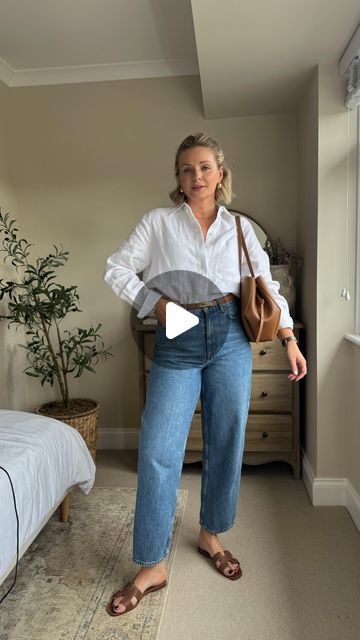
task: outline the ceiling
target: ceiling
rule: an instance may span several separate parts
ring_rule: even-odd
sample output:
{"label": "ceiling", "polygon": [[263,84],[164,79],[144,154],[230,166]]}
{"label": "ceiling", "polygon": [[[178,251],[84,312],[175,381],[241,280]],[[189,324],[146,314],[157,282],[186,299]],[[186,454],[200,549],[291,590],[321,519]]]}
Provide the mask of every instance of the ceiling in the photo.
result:
{"label": "ceiling", "polygon": [[200,75],[205,118],[217,118],[264,114],[288,113],[295,111],[316,64],[337,63],[360,21],[360,5],[358,0],[234,0],[142,0],[64,0],[60,3],[49,0],[0,0],[0,78],[10,87],[184,75]]}

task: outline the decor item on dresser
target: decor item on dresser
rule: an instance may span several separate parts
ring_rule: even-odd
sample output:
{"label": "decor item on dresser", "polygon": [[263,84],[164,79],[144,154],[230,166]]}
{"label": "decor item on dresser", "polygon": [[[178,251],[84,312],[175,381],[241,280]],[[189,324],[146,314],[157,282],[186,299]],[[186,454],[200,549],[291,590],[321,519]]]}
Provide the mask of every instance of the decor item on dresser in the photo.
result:
{"label": "decor item on dresser", "polygon": [[35,409],[36,413],[59,419],[77,429],[84,439],[95,462],[99,405],[97,400],[78,398],[71,399],[69,395],[68,378],[70,373],[76,378],[81,376],[85,370],[95,372],[93,365],[98,363],[100,358],[105,358],[112,355],[98,332],[102,324],[86,329],[80,328],[60,330],[60,324],[70,313],[79,312],[77,286],[66,287],[56,282],[56,270],[68,261],[68,252],[54,245],[54,252],[32,261],[30,249],[32,245],[25,238],[18,239],[15,226],[16,220],[11,220],[9,212],[3,215],[0,208],[0,236],[2,235],[2,250],[6,253],[4,263],[8,257],[19,276],[19,280],[0,280],[0,301],[7,297],[7,313],[0,318],[8,321],[8,327],[12,324],[24,327],[27,340],[26,344],[18,345],[25,348],[29,366],[24,370],[27,375],[39,378],[42,386],[47,382],[52,388],[56,381],[59,387],[61,399],[46,403]]}
{"label": "decor item on dresser", "polygon": [[284,296],[288,303],[290,314],[293,316],[295,312],[295,305],[296,293],[292,271],[303,264],[303,257],[294,250],[285,246],[281,241],[279,237],[275,238],[268,236],[263,249],[269,254],[270,268],[272,278],[280,283],[279,293]]}
{"label": "decor item on dresser", "polygon": [[[243,326],[249,340],[256,343],[274,339],[277,334],[280,322],[281,310],[279,306],[275,301],[268,288],[262,275],[255,277],[253,268],[244,237],[241,226],[241,217],[238,215],[236,219],[238,242],[240,273],[240,297],[239,301],[241,312]],[[243,249],[251,275],[241,277],[242,251]]]}

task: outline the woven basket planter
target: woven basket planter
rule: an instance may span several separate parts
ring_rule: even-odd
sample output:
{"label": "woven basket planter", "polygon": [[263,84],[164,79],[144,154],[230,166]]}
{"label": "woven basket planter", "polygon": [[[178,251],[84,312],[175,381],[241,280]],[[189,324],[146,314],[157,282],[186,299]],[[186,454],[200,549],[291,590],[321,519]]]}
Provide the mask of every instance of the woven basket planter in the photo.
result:
{"label": "woven basket planter", "polygon": [[70,400],[69,409],[64,409],[62,403],[57,401],[53,401],[43,404],[35,409],[35,413],[51,417],[66,423],[76,429],[83,438],[93,458],[96,463],[96,448],[98,427],[99,409],[99,403],[93,400],[80,398]]}

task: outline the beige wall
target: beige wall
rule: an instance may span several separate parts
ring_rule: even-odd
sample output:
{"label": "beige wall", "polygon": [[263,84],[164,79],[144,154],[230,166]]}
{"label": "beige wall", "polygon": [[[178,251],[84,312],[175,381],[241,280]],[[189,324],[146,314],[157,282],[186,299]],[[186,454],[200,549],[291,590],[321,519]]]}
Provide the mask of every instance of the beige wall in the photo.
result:
{"label": "beige wall", "polygon": [[344,81],[339,77],[336,65],[319,65],[315,72],[298,114],[299,138],[299,195],[298,246],[305,256],[300,311],[307,327],[307,356],[309,373],[305,381],[306,393],[306,428],[303,437],[303,445],[313,471],[317,477],[348,478],[359,494],[360,490],[360,470],[359,457],[360,445],[359,414],[360,348],[344,339],[344,333],[354,333],[356,193],[356,112],[350,112],[349,127],[350,152],[349,171],[349,288],[352,294],[351,302],[346,302],[339,296],[346,283],[344,278],[346,213],[347,160],[347,137],[348,115],[344,103]]}
{"label": "beige wall", "polygon": [[[113,345],[114,358],[98,367],[96,376],[89,373],[71,384],[71,394],[98,397],[102,405],[100,427],[139,427],[139,404],[136,350],[129,331],[129,306],[114,295],[103,280],[104,262],[144,213],[152,207],[171,204],[167,194],[173,184],[173,163],[176,146],[189,133],[204,130],[220,140],[235,174],[234,187],[237,196],[232,206],[254,215],[271,233],[281,235],[283,241],[294,245],[296,240],[297,188],[297,144],[295,115],[203,120],[200,85],[197,76],[10,89],[7,115],[11,125],[11,146],[8,157],[9,167],[17,198],[16,214],[20,217],[22,233],[35,244],[37,253],[46,253],[53,243],[62,243],[70,252],[70,263],[63,271],[63,282],[78,285],[83,313],[69,319],[83,326],[101,321],[104,340]],[[43,390],[37,380],[29,379],[19,370],[13,384],[26,378],[23,408],[29,410],[52,395],[51,390]]]}
{"label": "beige wall", "polygon": [[[0,205],[3,215],[11,204],[10,190],[6,173],[6,165],[5,161],[6,155],[6,136],[5,113],[5,102],[9,89],[0,81]],[[6,342],[7,338],[6,331],[6,327],[4,322],[0,322],[0,398],[1,406],[8,406],[9,400],[6,379],[6,372],[7,366],[4,367],[6,355]],[[1,264],[0,269],[0,278],[4,278],[8,270]],[[6,307],[4,303],[0,301],[0,314],[6,313]]]}
{"label": "beige wall", "polygon": [[315,475],[317,464],[317,359],[316,355],[317,337],[316,325],[317,319],[317,251],[318,236],[317,228],[318,188],[318,75],[316,71],[304,96],[298,112],[299,170],[299,181],[298,185],[299,201],[297,227],[297,246],[304,259],[303,266],[299,269],[297,281],[297,289],[300,293],[299,300],[299,315],[305,326],[305,335],[304,354],[307,361],[308,373],[302,384],[304,392],[302,399],[305,411],[301,436],[301,442]]}
{"label": "beige wall", "polygon": [[336,65],[320,65],[319,70],[319,151],[318,206],[317,348],[318,396],[318,459],[317,476],[347,477],[360,493],[360,472],[358,423],[351,414],[351,409],[355,407],[359,390],[359,378],[352,375],[360,366],[360,348],[344,340],[344,333],[354,333],[356,193],[356,111],[350,112],[349,213],[349,288],[352,294],[351,302],[346,302],[339,295],[346,284],[344,274],[344,251],[346,235],[347,136],[348,116],[344,103],[344,81],[339,77]]}
{"label": "beige wall", "polygon": [[[24,351],[17,346],[17,342],[23,342],[24,334],[21,329],[17,331],[13,325],[9,330],[5,321],[0,321],[0,408],[21,409],[24,405],[26,386],[25,376],[20,377],[19,373],[26,365]],[[10,141],[8,100],[10,95],[10,89],[0,81],[0,206],[3,216],[7,211],[12,212],[17,209],[16,196],[10,177],[9,170],[8,156],[10,148]],[[9,279],[13,277],[15,271],[10,262],[4,263],[3,258],[5,254],[0,253],[0,278]],[[0,301],[0,314],[7,314],[7,308],[5,301]]]}
{"label": "beige wall", "polygon": [[[167,194],[172,185],[173,157],[177,145],[187,133],[205,130],[220,140],[235,174],[233,206],[254,216],[273,234],[279,234],[284,242],[297,246],[306,259],[298,278],[297,315],[306,326],[306,351],[309,373],[304,383],[306,394],[306,415],[302,442],[315,476],[347,477],[360,493],[359,438],[359,399],[360,349],[343,340],[344,333],[353,331],[353,301],[348,305],[339,297],[343,284],[347,114],[343,105],[343,83],[337,74],[336,65],[318,67],[296,115],[203,120],[200,87],[197,77],[171,78],[10,89],[0,83],[0,205],[19,218],[21,233],[36,245],[37,254],[47,253],[54,243],[62,243],[70,252],[70,262],[61,275],[64,283],[78,285],[83,313],[70,319],[69,326],[102,322],[105,341],[113,345],[114,358],[98,367],[96,376],[89,373],[71,384],[71,394],[97,397],[102,403],[101,427],[131,428],[139,426],[139,401],[137,383],[137,353],[129,331],[129,306],[114,295],[103,281],[104,262],[141,216],[152,207],[170,204]],[[1,371],[0,384],[0,406],[29,410],[55,394],[23,374],[23,352],[14,346],[20,337],[0,324]],[[351,115],[351,168],[350,227],[354,224],[355,118]],[[354,237],[350,234],[350,273],[353,273]]]}

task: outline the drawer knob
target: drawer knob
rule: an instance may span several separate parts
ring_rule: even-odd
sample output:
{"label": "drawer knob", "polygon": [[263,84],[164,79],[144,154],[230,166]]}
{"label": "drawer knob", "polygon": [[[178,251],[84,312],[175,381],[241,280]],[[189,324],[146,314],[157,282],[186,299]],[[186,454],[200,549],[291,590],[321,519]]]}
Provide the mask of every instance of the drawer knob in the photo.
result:
{"label": "drawer knob", "polygon": [[268,392],[267,391],[263,391],[261,394],[262,397],[267,397],[268,396]]}
{"label": "drawer knob", "polygon": [[266,349],[262,349],[260,352],[261,357],[262,356],[266,355],[267,352]]}
{"label": "drawer knob", "polygon": [[267,438],[268,437],[268,433],[267,432],[263,432],[262,436],[264,437],[262,438]]}

